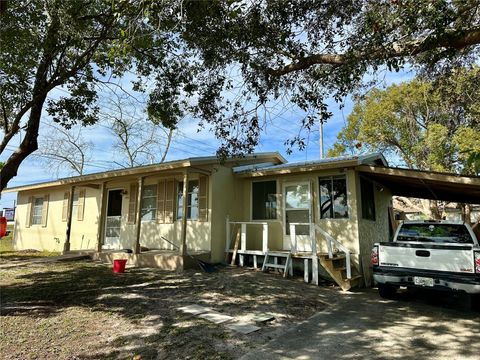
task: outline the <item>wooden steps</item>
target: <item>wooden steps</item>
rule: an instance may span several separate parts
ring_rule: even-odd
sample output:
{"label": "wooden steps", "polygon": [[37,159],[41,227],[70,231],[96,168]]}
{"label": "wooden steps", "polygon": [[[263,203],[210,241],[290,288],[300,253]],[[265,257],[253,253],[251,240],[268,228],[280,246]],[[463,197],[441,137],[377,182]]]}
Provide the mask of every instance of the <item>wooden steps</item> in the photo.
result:
{"label": "wooden steps", "polygon": [[350,279],[347,278],[345,261],[346,257],[345,254],[337,254],[330,258],[329,258],[328,254],[322,254],[319,258],[320,263],[327,272],[342,289],[342,290],[347,291],[353,287],[358,286],[361,281],[362,277],[359,273],[353,273],[356,270],[352,267],[352,274]]}
{"label": "wooden steps", "polygon": [[[286,277],[287,273],[292,273],[293,271],[291,256],[290,252],[271,251],[267,251],[265,255],[264,262],[263,261],[262,271],[266,271],[269,269],[276,269],[283,270],[283,277]],[[283,263],[279,263],[278,261],[281,257],[285,259]],[[273,263],[269,262],[269,259],[274,261]]]}

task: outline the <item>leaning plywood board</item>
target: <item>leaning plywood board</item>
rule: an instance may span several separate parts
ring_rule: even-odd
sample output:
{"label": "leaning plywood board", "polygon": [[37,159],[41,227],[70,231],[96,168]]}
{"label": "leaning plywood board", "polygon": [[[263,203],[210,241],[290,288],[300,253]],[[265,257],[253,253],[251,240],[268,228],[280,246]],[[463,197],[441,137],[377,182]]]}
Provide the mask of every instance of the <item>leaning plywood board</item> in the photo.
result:
{"label": "leaning plywood board", "polygon": [[235,265],[235,262],[238,249],[240,241],[240,236],[241,234],[240,227],[237,231],[236,238],[235,240],[233,252],[231,261],[231,265]]}

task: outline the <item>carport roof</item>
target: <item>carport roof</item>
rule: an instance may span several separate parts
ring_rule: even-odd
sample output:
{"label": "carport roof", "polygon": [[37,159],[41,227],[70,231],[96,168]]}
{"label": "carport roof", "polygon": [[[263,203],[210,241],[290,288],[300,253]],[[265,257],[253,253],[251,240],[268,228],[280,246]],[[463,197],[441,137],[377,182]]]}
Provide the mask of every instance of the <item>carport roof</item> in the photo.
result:
{"label": "carport roof", "polygon": [[456,174],[425,171],[386,167],[362,165],[357,168],[361,175],[362,175],[390,189],[393,195],[420,198],[475,204],[480,204],[480,176],[461,176]]}

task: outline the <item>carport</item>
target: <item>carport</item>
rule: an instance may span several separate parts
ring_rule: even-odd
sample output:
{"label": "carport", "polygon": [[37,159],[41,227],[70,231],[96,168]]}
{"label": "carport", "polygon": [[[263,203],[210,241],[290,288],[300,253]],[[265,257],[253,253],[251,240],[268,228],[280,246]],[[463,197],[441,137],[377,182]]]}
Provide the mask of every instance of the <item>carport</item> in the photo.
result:
{"label": "carport", "polygon": [[377,166],[362,165],[357,168],[360,173],[366,177],[390,189],[393,195],[418,198],[473,204],[480,204],[480,176],[462,176],[455,174],[416,170]]}

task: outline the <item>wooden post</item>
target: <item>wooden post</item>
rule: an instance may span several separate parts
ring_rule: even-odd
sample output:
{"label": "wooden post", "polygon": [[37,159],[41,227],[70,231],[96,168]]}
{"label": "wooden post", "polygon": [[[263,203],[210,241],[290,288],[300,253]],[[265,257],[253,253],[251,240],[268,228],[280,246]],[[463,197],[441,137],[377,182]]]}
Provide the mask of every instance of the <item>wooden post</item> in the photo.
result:
{"label": "wooden post", "polygon": [[318,258],[317,254],[314,254],[312,257],[312,282],[316,285],[320,284],[319,283],[318,263]]}
{"label": "wooden post", "polygon": [[104,238],[104,228],[105,222],[106,210],[108,191],[106,186],[106,182],[102,182],[100,190],[100,204],[98,217],[97,232],[97,252],[101,252]]}
{"label": "wooden post", "polygon": [[263,223],[262,241],[262,250],[264,254],[268,251],[268,223],[265,223],[264,225]]}
{"label": "wooden post", "polygon": [[75,186],[71,186],[68,208],[67,224],[66,231],[66,238],[65,240],[63,253],[70,251],[70,244],[71,246],[70,240],[71,228],[73,209],[73,204],[74,196]]}
{"label": "wooden post", "polygon": [[[241,247],[240,247],[243,253],[246,249],[246,238],[247,224],[243,223],[241,225]],[[244,256],[241,252],[241,254],[239,254],[239,265],[243,267],[244,265]]]}
{"label": "wooden post", "polygon": [[298,252],[297,251],[296,232],[296,228],[295,224],[290,224],[290,251],[294,253]]}
{"label": "wooden post", "polygon": [[187,199],[188,193],[188,171],[185,171],[183,181],[183,207],[182,228],[182,234],[181,232],[182,240],[180,250],[180,252],[182,256],[186,256],[187,252],[186,236],[187,228],[187,209],[188,203]]}
{"label": "wooden post", "polygon": [[137,203],[137,207],[135,217],[136,220],[135,224],[136,226],[135,231],[136,229],[135,236],[134,253],[138,255],[141,251],[140,239],[141,229],[141,213],[142,203],[143,191],[144,177],[139,177],[138,180]]}
{"label": "wooden post", "polygon": [[309,260],[310,259],[306,258],[304,260],[304,282],[307,283],[309,282]]}

